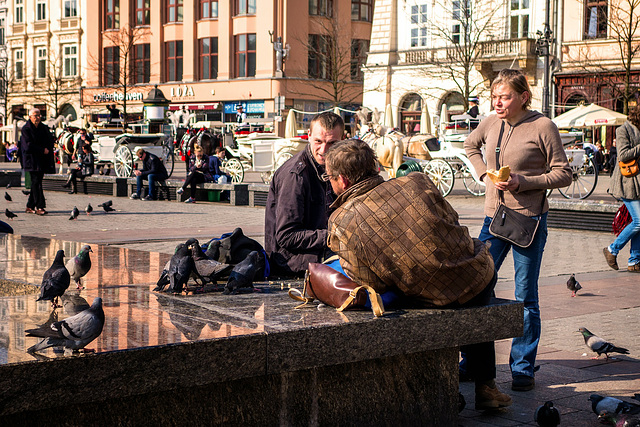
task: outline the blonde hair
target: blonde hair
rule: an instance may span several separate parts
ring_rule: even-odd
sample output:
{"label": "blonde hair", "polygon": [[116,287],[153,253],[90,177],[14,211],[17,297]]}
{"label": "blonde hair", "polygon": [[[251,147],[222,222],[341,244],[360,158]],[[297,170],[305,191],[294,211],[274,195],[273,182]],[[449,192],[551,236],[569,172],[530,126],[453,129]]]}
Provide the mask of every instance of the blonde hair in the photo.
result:
{"label": "blonde hair", "polygon": [[532,98],[532,93],[525,75],[520,70],[512,69],[502,69],[494,80],[491,85],[491,93],[493,94],[495,87],[501,84],[506,84],[521,96],[524,92],[528,92],[528,98],[523,106],[523,110],[528,110],[531,104]]}

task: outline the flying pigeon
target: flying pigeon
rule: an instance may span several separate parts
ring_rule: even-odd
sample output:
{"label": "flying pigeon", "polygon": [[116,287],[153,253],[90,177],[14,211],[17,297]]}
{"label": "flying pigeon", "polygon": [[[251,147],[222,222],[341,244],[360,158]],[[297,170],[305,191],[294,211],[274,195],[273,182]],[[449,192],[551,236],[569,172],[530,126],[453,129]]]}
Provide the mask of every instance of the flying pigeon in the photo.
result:
{"label": "flying pigeon", "polygon": [[197,239],[189,239],[186,243],[191,249],[192,255],[195,265],[195,271],[201,280],[205,280],[211,283],[215,283],[230,267],[228,264],[224,264],[212,259],[208,258],[203,251]]}
{"label": "flying pigeon", "polygon": [[597,394],[591,394],[588,400],[592,402],[592,409],[595,414],[599,415],[605,412],[610,415],[616,415],[630,413],[640,411],[640,406],[612,397],[604,396]]}
{"label": "flying pigeon", "polygon": [[544,427],[554,427],[560,425],[560,415],[558,410],[553,405],[553,401],[547,401],[545,404],[537,408],[534,415],[534,420],[539,426]]}
{"label": "flying pigeon", "polygon": [[43,327],[26,330],[28,336],[34,336],[43,338],[39,343],[26,350],[30,353],[40,351],[49,347],[61,346],[68,350],[78,350],[82,349],[100,335],[104,326],[105,318],[101,298],[95,298],[91,306],[87,309],[73,316],[67,318],[59,322],[54,322],[49,328]]}
{"label": "flying pigeon", "polygon": [[621,347],[617,347],[613,344],[608,342],[601,338],[591,333],[590,331],[583,327],[580,327],[578,332],[582,333],[584,339],[587,346],[593,351],[597,353],[597,356],[592,359],[597,359],[603,352],[608,360],[608,353],[613,352],[624,354],[629,354],[629,351],[626,349]]}
{"label": "flying pigeon", "polygon": [[[176,247],[176,250],[169,262],[169,269],[167,270],[167,274],[169,281],[169,286],[165,292],[181,293],[195,267],[193,259],[189,247],[185,244],[181,244]],[[163,291],[165,285],[158,284],[154,290],[155,291]]]}
{"label": "flying pigeon", "polygon": [[23,190],[25,189],[21,190],[24,195],[26,196],[30,195],[30,191],[28,190]]}
{"label": "flying pigeon", "polygon": [[93,252],[90,245],[83,245],[79,253],[74,257],[68,260],[66,264],[66,268],[69,272],[70,276],[75,282],[77,286],[77,289],[82,289],[81,278],[85,276],[89,271],[91,267],[91,262],[89,253]]}
{"label": "flying pigeon", "polygon": [[575,297],[578,290],[582,289],[582,287],[579,282],[575,279],[575,274],[572,274],[568,280],[567,283],[567,287],[571,292],[572,290],[572,297]]}
{"label": "flying pigeon", "polygon": [[12,200],[11,196],[8,194],[9,193],[5,191],[5,195],[4,196],[5,200],[11,202]]}
{"label": "flying pigeon", "polygon": [[44,273],[40,290],[40,295],[37,301],[43,300],[47,300],[51,301],[54,308],[58,306],[55,301],[55,300],[64,293],[69,286],[70,282],[70,275],[64,264],[64,257],[65,255],[63,250],[58,250],[53,263],[49,269]]}
{"label": "flying pigeon", "polygon": [[89,215],[92,213],[93,209],[92,205],[89,203],[85,209],[86,214]]}
{"label": "flying pigeon", "polygon": [[246,291],[253,288],[252,284],[257,271],[259,267],[258,265],[260,258],[260,256],[257,251],[252,251],[244,260],[236,265],[231,272],[228,280],[223,292],[226,295],[231,294],[235,294],[239,292]]}
{"label": "flying pigeon", "polygon": [[111,207],[112,205],[112,200],[108,200],[108,201],[102,203],[98,205],[98,207],[102,207],[104,208],[106,206]]}
{"label": "flying pigeon", "polygon": [[79,215],[79,211],[77,207],[75,205],[72,211],[69,220],[76,220]]}
{"label": "flying pigeon", "polygon": [[6,207],[5,213],[6,217],[11,220],[16,217],[17,217],[17,215],[11,211],[7,208]]}

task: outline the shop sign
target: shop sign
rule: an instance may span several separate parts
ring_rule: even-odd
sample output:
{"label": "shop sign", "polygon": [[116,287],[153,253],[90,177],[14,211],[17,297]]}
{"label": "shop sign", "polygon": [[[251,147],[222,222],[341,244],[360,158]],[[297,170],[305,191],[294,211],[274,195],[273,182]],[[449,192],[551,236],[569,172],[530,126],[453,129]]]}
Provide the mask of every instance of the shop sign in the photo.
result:
{"label": "shop sign", "polygon": [[[113,92],[111,93],[104,92],[93,95],[93,102],[102,102],[123,101],[125,98],[124,94],[121,92]],[[141,92],[128,92],[126,96],[127,101],[142,101],[144,96]]]}
{"label": "shop sign", "polygon": [[224,110],[225,114],[236,114],[236,105],[242,105],[244,112],[248,114],[264,114],[264,101],[238,101],[234,102],[224,102]]}
{"label": "shop sign", "polygon": [[171,87],[170,90],[170,95],[172,98],[191,97],[195,96],[193,86],[189,86],[185,85],[186,86]]}

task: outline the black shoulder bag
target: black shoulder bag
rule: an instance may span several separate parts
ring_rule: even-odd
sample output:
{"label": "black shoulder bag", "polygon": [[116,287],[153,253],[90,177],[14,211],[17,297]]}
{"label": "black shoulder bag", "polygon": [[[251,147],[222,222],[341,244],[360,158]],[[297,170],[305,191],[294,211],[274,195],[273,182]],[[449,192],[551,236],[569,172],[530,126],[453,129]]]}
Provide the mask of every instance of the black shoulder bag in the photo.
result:
{"label": "black shoulder bag", "polygon": [[[508,207],[504,204],[504,195],[502,190],[499,190],[500,203],[492,219],[489,229],[490,234],[520,247],[525,248],[530,246],[533,241],[539,225],[539,220],[534,219],[520,213]],[[503,121],[501,128],[498,141],[496,148],[496,170],[500,169],[499,157],[501,144],[505,125]],[[544,205],[544,197],[543,199],[543,207]]]}

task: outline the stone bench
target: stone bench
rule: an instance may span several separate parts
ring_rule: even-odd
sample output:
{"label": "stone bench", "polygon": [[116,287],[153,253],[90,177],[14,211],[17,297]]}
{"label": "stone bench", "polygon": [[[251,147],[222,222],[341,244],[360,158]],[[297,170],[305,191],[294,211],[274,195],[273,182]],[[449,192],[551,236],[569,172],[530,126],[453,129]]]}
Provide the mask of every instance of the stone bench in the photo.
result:
{"label": "stone bench", "polygon": [[[229,199],[228,203],[233,206],[247,206],[249,202],[248,184],[221,184],[209,182],[207,183],[196,184],[196,201],[206,201],[215,202],[220,201],[220,196],[223,191],[229,191]],[[190,188],[187,188],[182,195],[177,194],[177,190],[184,184],[184,180],[171,179],[167,179],[157,186],[158,195],[158,199],[177,201],[181,202],[185,200],[189,197]],[[129,195],[136,192],[136,178],[128,178]],[[144,181],[144,189],[149,181]]]}
{"label": "stone bench", "polygon": [[269,184],[248,184],[249,200],[249,206],[254,207],[266,207],[268,193],[269,191]]}
{"label": "stone bench", "polygon": [[549,212],[547,220],[549,227],[573,229],[593,231],[612,232],[612,223],[616,213],[623,202],[609,202],[582,200],[565,200],[549,199]]}
{"label": "stone bench", "polygon": [[[127,183],[126,178],[120,178],[113,176],[104,176],[96,174],[85,178],[77,180],[77,187],[78,193],[104,195],[118,197],[124,197],[128,195],[127,190]],[[62,185],[68,180],[68,175],[55,175],[45,175],[43,181],[43,189],[47,191],[69,192],[69,188],[63,188]]]}
{"label": "stone bench", "polygon": [[4,171],[0,171],[0,186],[6,187],[9,183],[12,187],[21,187],[21,179],[22,175],[21,171],[16,171],[6,170]]}

